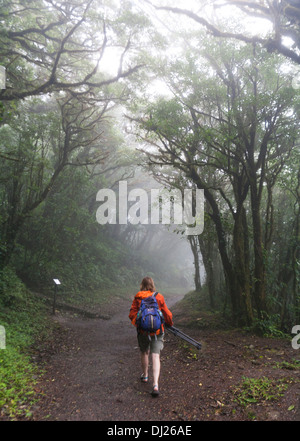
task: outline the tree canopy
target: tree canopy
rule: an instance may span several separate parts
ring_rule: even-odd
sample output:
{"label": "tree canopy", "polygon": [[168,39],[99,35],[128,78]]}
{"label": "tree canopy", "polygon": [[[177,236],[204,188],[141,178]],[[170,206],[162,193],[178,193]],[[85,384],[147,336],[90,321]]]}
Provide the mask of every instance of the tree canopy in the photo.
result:
{"label": "tree canopy", "polygon": [[[145,270],[173,282],[194,283],[198,291],[206,284],[211,308],[223,309],[236,324],[247,325],[273,317],[282,329],[299,315],[299,90],[293,81],[299,61],[299,6],[293,1],[272,1],[212,0],[196,10],[153,2],[116,1],[96,2],[40,0],[32,1],[2,1],[0,12],[1,63],[6,69],[6,87],[0,91],[0,151],[1,165],[0,191],[2,203],[0,213],[1,254],[0,259],[2,270],[11,265],[28,284],[40,285],[58,270],[77,289],[81,290],[86,273],[90,289],[122,283],[136,283]],[[97,190],[107,187],[117,192],[118,181],[128,180],[131,186],[150,190],[154,183],[169,189],[203,189],[205,196],[205,228],[202,234],[187,238],[181,237],[180,229],[140,225],[98,225],[96,221]],[[247,28],[226,18],[229,7],[238,12],[238,17],[265,20],[270,25],[268,31]],[[185,29],[186,19],[194,25]],[[193,259],[194,275],[189,271]],[[184,23],[173,19],[185,17]]]}

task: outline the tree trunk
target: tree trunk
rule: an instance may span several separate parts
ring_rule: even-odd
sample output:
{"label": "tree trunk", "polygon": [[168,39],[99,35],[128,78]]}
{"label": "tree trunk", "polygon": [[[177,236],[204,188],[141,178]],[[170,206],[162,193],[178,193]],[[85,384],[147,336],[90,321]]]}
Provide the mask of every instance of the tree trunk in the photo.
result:
{"label": "tree trunk", "polygon": [[203,239],[202,236],[198,236],[198,240],[201,253],[206,274],[206,283],[208,291],[209,296],[210,306],[213,310],[215,307],[215,298],[216,290],[215,281],[215,277],[213,269],[212,256],[213,247],[209,240],[208,241]]}
{"label": "tree trunk", "polygon": [[195,275],[194,274],[195,287],[196,291],[200,291],[201,289],[200,270],[200,266],[198,248],[196,238],[193,236],[188,236],[188,238],[191,248],[194,257]]}
{"label": "tree trunk", "polygon": [[233,321],[235,323],[239,322],[240,316],[239,318],[240,310],[236,297],[237,285],[237,280],[235,272],[229,259],[226,247],[226,243],[225,234],[223,227],[222,220],[220,214],[218,205],[215,199],[209,190],[205,189],[204,192],[205,196],[211,207],[212,211],[211,217],[214,222],[218,239],[218,247],[224,271],[225,282],[226,290],[229,295],[231,302]]}
{"label": "tree trunk", "polygon": [[19,216],[14,220],[10,219],[4,227],[3,230],[3,236],[1,239],[2,244],[0,252],[0,268],[2,269],[8,265],[11,259],[12,255],[14,251],[16,240],[20,229],[25,219]]}
{"label": "tree trunk", "polygon": [[253,224],[254,257],[254,297],[256,305],[258,316],[261,319],[263,319],[265,313],[267,313],[266,297],[266,272],[265,261],[263,251],[262,229],[261,225],[260,208],[260,199],[257,193],[256,186],[255,184],[255,189],[252,185],[251,190],[252,220]]}
{"label": "tree trunk", "polygon": [[236,287],[237,309],[239,316],[240,325],[246,324],[244,322],[245,320],[247,325],[251,325],[253,318],[253,312],[251,299],[250,278],[249,246],[248,239],[248,230],[245,209],[242,207],[237,210],[235,217],[233,236],[233,241],[235,265],[235,270],[237,281]]}

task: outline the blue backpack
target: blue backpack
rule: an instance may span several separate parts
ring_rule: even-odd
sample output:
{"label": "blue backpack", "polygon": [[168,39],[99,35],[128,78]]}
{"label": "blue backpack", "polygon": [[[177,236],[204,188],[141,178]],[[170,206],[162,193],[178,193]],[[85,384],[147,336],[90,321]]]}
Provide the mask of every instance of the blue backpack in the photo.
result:
{"label": "blue backpack", "polygon": [[159,328],[162,333],[162,324],[164,321],[163,315],[159,308],[157,303],[156,296],[159,292],[155,292],[152,296],[142,299],[140,307],[138,312],[136,321],[138,333],[140,329],[141,330],[149,335],[151,333],[155,333]]}

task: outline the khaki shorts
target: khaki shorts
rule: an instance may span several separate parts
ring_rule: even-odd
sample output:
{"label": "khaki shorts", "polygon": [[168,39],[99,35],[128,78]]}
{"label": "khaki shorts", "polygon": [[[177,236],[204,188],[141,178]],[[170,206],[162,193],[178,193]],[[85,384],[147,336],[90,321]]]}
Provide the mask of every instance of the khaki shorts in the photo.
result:
{"label": "khaki shorts", "polygon": [[160,334],[155,337],[156,336],[151,336],[151,340],[150,340],[148,335],[140,334],[138,334],[138,342],[141,352],[148,352],[149,348],[150,349],[150,353],[160,353],[164,346],[164,334]]}

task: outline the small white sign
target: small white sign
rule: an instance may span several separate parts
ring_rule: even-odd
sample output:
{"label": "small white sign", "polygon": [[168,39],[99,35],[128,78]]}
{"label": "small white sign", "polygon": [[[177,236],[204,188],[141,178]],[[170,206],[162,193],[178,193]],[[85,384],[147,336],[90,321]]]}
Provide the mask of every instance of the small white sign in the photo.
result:
{"label": "small white sign", "polygon": [[6,349],[6,335],[4,326],[0,325],[0,349]]}
{"label": "small white sign", "polygon": [[62,283],[58,280],[60,279],[53,279],[55,284],[58,285],[60,285]]}
{"label": "small white sign", "polygon": [[0,66],[0,89],[6,89],[6,68],[4,66]]}

